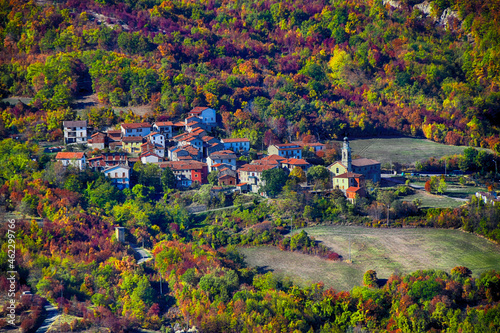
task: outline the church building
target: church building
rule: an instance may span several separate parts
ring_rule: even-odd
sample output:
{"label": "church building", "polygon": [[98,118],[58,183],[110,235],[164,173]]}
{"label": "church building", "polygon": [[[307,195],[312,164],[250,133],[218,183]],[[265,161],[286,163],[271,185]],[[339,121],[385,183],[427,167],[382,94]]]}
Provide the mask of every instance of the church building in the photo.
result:
{"label": "church building", "polygon": [[370,180],[375,183],[381,181],[381,166],[380,162],[371,159],[365,158],[361,158],[352,160],[351,154],[351,150],[347,136],[344,139],[342,151],[342,161],[337,161],[330,165],[328,168],[332,173],[334,177],[351,172],[356,174],[360,174],[364,176],[364,180]]}

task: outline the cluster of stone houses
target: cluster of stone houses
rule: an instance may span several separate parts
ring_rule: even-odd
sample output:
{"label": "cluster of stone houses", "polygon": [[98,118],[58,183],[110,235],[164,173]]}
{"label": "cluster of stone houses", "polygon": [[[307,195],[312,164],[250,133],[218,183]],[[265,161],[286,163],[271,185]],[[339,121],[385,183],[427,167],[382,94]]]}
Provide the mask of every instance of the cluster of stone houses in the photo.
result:
{"label": "cluster of stone houses", "polygon": [[[205,184],[209,173],[215,170],[218,172],[218,183],[242,192],[247,191],[257,192],[264,184],[262,172],[275,168],[281,168],[290,171],[297,167],[307,171],[311,165],[302,158],[302,150],[307,147],[315,152],[324,149],[325,145],[320,143],[304,143],[299,141],[285,144],[273,144],[268,147],[268,155],[248,163],[239,159],[243,155],[248,155],[250,148],[250,141],[245,138],[228,138],[220,140],[207,134],[216,124],[216,113],[214,109],[203,107],[197,107],[192,110],[183,122],[127,123],[121,124],[120,130],[97,131],[87,139],[87,121],[72,121],[63,123],[66,143],[86,143],[91,148],[101,150],[107,148],[117,152],[104,153],[88,158],[81,152],[59,152],[55,158],[66,166],[72,165],[81,169],[88,168],[102,172],[120,189],[130,187],[130,174],[134,164],[139,161],[144,164],[149,163],[158,165],[161,169],[169,167],[177,178],[177,187],[186,188],[194,183]],[[380,181],[380,163],[369,159],[359,159],[351,160],[351,151],[346,137],[342,151],[342,160],[334,163],[327,168],[332,172],[333,187],[342,190],[351,201],[357,195],[364,196],[364,179],[369,179],[375,182]]]}

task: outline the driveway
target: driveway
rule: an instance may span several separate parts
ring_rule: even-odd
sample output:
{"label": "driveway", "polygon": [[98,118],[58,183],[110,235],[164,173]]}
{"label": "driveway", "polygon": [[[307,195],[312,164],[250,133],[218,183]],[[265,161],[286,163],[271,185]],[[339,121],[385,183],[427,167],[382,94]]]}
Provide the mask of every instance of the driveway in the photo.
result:
{"label": "driveway", "polygon": [[49,303],[47,302],[44,306],[45,313],[46,317],[41,326],[36,331],[36,333],[45,333],[54,322],[59,318],[59,314],[58,309]]}

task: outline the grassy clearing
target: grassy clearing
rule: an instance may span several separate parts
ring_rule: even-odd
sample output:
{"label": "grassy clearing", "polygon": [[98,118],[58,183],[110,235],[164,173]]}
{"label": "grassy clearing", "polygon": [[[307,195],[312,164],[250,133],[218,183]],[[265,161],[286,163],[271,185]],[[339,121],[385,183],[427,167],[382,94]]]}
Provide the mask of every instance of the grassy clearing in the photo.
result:
{"label": "grassy clearing", "polygon": [[460,200],[447,196],[442,196],[438,195],[430,194],[424,191],[418,191],[413,194],[403,197],[399,200],[410,202],[413,202],[414,200],[419,199],[421,203],[421,208],[455,208],[465,204],[465,201]]}
{"label": "grassy clearing", "polygon": [[287,275],[300,285],[305,285],[312,282],[324,282],[326,286],[341,290],[348,290],[357,285],[361,285],[363,274],[370,269],[374,269],[381,279],[387,278],[393,273],[409,273],[422,269],[440,269],[448,272],[455,266],[465,266],[472,270],[476,276],[487,270],[494,269],[500,269],[500,247],[482,238],[456,230],[426,229],[375,229],[351,226],[320,226],[305,229],[307,233],[347,259],[349,255],[349,238],[351,238],[351,254],[353,263],[327,261],[319,258],[297,253],[286,252],[272,247],[264,247],[242,248],[241,252],[246,256],[247,263],[251,266],[257,266],[264,270],[271,270],[280,275]]}
{"label": "grassy clearing", "polygon": [[396,138],[357,139],[349,141],[353,154],[368,158],[377,160],[383,164],[387,163],[396,162],[403,164],[413,164],[418,161],[432,157],[439,158],[446,155],[462,154],[463,150],[468,147],[460,146],[450,146],[433,142],[425,139],[412,138],[406,137],[400,137]]}
{"label": "grassy clearing", "polygon": [[47,332],[49,333],[53,333],[60,332],[60,328],[63,323],[67,323],[69,325],[75,321],[79,321],[83,319],[82,317],[79,317],[71,315],[66,314],[62,314],[52,323]]}

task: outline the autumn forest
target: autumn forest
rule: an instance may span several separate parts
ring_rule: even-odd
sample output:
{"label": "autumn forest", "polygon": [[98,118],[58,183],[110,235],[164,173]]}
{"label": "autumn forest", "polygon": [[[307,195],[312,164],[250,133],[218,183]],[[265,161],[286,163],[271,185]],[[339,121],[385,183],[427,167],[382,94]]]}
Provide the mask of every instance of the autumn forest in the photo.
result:
{"label": "autumn forest", "polygon": [[[46,316],[45,301],[55,304],[66,320],[58,328],[64,332],[173,332],[177,330],[207,332],[492,332],[500,331],[500,268],[477,273],[462,265],[445,270],[428,269],[381,278],[371,269],[351,291],[337,290],[320,283],[301,285],[288,278],[248,265],[239,247],[265,246],[316,257],[332,265],[348,259],[298,227],[337,224],[381,228],[461,229],[500,246],[500,205],[485,202],[473,196],[458,207],[426,207],[418,200],[405,200],[416,192],[407,182],[388,189],[370,183],[365,197],[352,203],[339,190],[327,189],[332,181],[325,167],[340,158],[340,147],[335,141],[347,136],[359,138],[408,137],[426,139],[443,145],[468,146],[462,155],[407,162],[421,170],[463,170],[468,177],[455,176],[456,182],[482,182],[491,192],[496,190],[500,143],[500,0],[438,0],[432,1],[328,0],[172,0],[66,0],[46,1],[0,0],[0,190],[1,232],[0,291],[9,291],[7,219],[16,219],[17,316],[15,325],[23,332],[35,332]],[[118,129],[121,123],[181,121],[195,107],[206,106],[217,110],[219,126],[210,133],[215,137],[248,138],[252,157],[262,153],[266,145],[296,141],[327,143],[325,151],[304,154],[314,166],[306,173],[267,172],[267,197],[215,194],[205,184],[182,191],[173,187],[172,172],[150,164],[135,163],[131,178],[134,186],[119,191],[101,172],[61,166],[45,148],[63,142],[63,121],[84,120],[94,129]],[[422,188],[432,194],[441,194],[447,188],[443,177],[433,177]],[[3,295],[0,299],[0,329],[14,329],[7,321],[7,300]],[[143,263],[131,244],[141,244],[151,259]],[[126,228],[125,242],[118,241],[114,227]],[[202,204],[208,212],[196,215],[188,207]],[[314,191],[301,192],[300,182],[313,182]],[[95,98],[95,105],[82,107],[84,98]]]}

